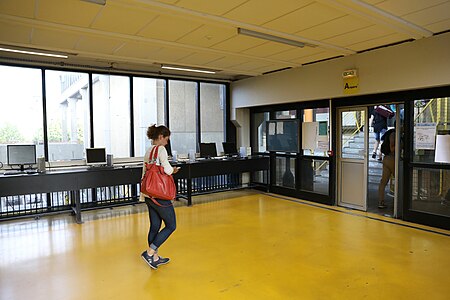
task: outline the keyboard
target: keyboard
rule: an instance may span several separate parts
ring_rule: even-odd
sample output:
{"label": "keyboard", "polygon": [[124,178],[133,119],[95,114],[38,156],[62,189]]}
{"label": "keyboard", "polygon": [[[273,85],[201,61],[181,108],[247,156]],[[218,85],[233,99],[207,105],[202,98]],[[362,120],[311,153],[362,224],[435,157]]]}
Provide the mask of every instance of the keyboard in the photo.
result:
{"label": "keyboard", "polygon": [[34,174],[38,173],[36,169],[31,169],[27,170],[23,170],[25,171],[17,170],[8,170],[4,172],[4,175],[11,175],[28,174]]}

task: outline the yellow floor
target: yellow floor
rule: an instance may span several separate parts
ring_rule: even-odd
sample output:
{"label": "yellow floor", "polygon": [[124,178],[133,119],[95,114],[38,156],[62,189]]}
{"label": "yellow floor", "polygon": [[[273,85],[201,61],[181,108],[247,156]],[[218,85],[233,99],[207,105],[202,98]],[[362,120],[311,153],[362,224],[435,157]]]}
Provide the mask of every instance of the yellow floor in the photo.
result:
{"label": "yellow floor", "polygon": [[148,219],[145,205],[84,213],[85,224],[74,224],[72,218],[65,216],[46,217],[37,221],[27,220],[0,223],[0,299],[257,299],[450,299],[450,232],[435,233],[384,222],[364,217],[252,192],[230,193],[202,196],[206,200],[215,197],[216,201],[191,206],[177,206],[178,229],[160,250],[161,255],[170,257],[173,261],[153,271],[139,256],[146,246]]}

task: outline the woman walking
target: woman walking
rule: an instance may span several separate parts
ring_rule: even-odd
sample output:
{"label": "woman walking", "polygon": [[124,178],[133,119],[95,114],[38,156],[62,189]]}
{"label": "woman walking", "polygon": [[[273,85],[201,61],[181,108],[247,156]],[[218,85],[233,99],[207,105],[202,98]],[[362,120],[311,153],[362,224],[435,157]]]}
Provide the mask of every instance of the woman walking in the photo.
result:
{"label": "woman walking", "polygon": [[[153,198],[149,198],[147,195],[143,194],[145,198],[145,202],[148,208],[150,222],[150,226],[148,234],[148,244],[149,248],[142,253],[141,256],[148,265],[153,269],[157,269],[159,265],[167,264],[170,260],[169,258],[165,258],[158,255],[158,250],[160,247],[176,229],[176,217],[174,208],[170,201]],[[160,126],[153,125],[148,128],[147,133],[147,137],[152,141],[152,145],[146,152],[144,157],[143,176],[144,176],[146,169],[146,163],[149,163],[149,157],[152,150],[156,147],[158,152],[157,155],[156,164],[162,166],[166,174],[170,175],[178,172],[178,168],[174,168],[169,164],[167,150],[163,147],[167,145],[170,137],[170,131],[167,127],[162,125]],[[162,221],[164,221],[165,227],[161,230]]]}

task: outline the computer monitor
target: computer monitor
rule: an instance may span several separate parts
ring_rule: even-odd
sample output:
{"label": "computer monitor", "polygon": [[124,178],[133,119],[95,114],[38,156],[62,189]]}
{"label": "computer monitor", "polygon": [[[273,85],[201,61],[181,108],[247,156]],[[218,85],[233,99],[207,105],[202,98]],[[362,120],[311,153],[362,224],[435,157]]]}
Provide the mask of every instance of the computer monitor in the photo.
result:
{"label": "computer monitor", "polygon": [[200,143],[200,157],[205,158],[209,158],[218,156],[217,155],[216,144],[214,143]]}
{"label": "computer monitor", "polygon": [[36,163],[36,145],[7,145],[7,162],[9,166],[20,166],[20,171],[24,171],[26,165],[30,166]]}
{"label": "computer monitor", "polygon": [[86,164],[90,166],[100,166],[105,165],[107,164],[106,155],[106,148],[86,148]]}
{"label": "computer monitor", "polygon": [[169,138],[167,145],[165,147],[168,154],[168,156],[172,156],[171,145],[170,139]]}
{"label": "computer monitor", "polygon": [[238,153],[237,148],[235,143],[229,142],[223,142],[222,144],[223,146],[224,154],[230,156],[239,154]]}

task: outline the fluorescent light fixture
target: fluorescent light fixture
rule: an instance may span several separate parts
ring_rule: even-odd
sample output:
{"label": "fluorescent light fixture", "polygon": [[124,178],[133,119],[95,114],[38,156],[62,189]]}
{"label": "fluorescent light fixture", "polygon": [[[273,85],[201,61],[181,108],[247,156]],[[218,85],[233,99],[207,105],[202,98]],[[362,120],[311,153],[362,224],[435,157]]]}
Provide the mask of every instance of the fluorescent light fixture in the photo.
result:
{"label": "fluorescent light fixture", "polygon": [[61,58],[67,59],[68,57],[67,55],[57,54],[40,52],[24,50],[15,49],[7,48],[0,47],[0,51],[10,52],[17,53],[34,55]]}
{"label": "fluorescent light fixture", "polygon": [[238,28],[238,34],[249,36],[266,40],[280,43],[302,48],[306,45],[304,43],[297,41],[276,36],[259,32],[246,29],[242,28]]}
{"label": "fluorescent light fixture", "polygon": [[199,69],[195,69],[182,67],[174,66],[162,65],[161,68],[163,69],[176,70],[183,71],[194,72],[201,73],[214,74],[217,72],[213,71],[203,70]]}
{"label": "fluorescent light fixture", "polygon": [[94,4],[103,5],[103,6],[106,5],[106,0],[83,0],[81,1],[89,2]]}

